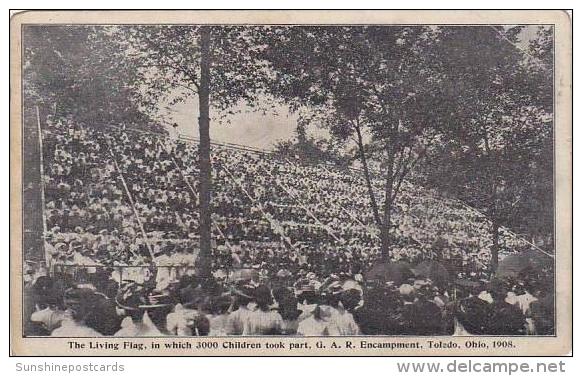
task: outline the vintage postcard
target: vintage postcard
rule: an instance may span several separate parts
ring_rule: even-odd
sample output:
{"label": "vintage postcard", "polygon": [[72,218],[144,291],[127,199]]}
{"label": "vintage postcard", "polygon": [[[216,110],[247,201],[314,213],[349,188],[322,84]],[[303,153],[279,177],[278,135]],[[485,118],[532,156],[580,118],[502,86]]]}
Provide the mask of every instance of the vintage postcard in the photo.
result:
{"label": "vintage postcard", "polygon": [[565,11],[374,11],[14,11],[11,21],[10,224],[11,294],[11,355],[251,356],[568,355],[572,348],[572,56],[571,15]]}

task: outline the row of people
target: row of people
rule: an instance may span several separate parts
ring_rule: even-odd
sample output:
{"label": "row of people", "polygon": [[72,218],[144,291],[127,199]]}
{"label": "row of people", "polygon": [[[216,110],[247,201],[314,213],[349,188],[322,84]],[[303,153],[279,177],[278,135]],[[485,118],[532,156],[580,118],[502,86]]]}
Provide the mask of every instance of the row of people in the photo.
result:
{"label": "row of people", "polygon": [[427,279],[413,279],[398,285],[393,283],[365,286],[345,277],[333,275],[323,280],[318,279],[312,272],[290,283],[282,283],[284,276],[276,276],[264,282],[247,279],[221,284],[214,278],[201,278],[194,275],[182,275],[178,281],[160,290],[149,279],[139,282],[126,280],[115,283],[108,279],[97,279],[79,284],[62,275],[52,277],[39,276],[24,287],[29,290],[30,301],[25,308],[32,334],[71,337],[119,336],[128,337],[151,336],[220,336],[253,335],[339,336],[372,335],[550,335],[554,333],[553,293],[546,289],[531,291],[534,287],[520,282],[497,281],[465,287],[438,286]]}

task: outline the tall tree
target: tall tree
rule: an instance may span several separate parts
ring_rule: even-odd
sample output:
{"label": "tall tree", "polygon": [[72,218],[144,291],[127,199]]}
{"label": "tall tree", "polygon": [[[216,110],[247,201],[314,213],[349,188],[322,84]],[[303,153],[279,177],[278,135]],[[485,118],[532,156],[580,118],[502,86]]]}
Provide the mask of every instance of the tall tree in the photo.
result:
{"label": "tall tree", "polygon": [[[382,256],[387,260],[390,256],[393,209],[403,182],[417,163],[425,154],[427,146],[435,137],[434,126],[438,124],[437,117],[425,110],[432,98],[439,79],[433,70],[438,68],[431,63],[431,46],[434,42],[432,29],[424,27],[392,27],[358,26],[354,27],[288,27],[272,28],[265,42],[264,58],[269,61],[275,73],[273,92],[295,109],[307,106],[317,121],[330,130],[331,134],[342,140],[354,139],[368,192],[373,217],[381,235]],[[374,185],[376,170],[383,181],[383,196],[378,199]]]}
{"label": "tall tree", "polygon": [[91,126],[97,126],[108,123],[122,123],[144,127],[150,124],[148,116],[141,112],[138,105],[133,100],[134,94],[124,78],[131,74],[131,70],[116,59],[120,52],[111,40],[106,28],[90,26],[30,25],[23,28],[24,97],[26,106],[39,106],[42,119],[50,115],[59,116],[70,116],[76,121]]}
{"label": "tall tree", "polygon": [[211,203],[212,191],[209,129],[211,122],[211,109],[217,110],[221,114],[229,113],[240,100],[253,104],[260,93],[262,76],[266,74],[266,70],[255,57],[260,47],[253,42],[253,29],[241,27],[197,26],[186,25],[182,26],[128,26],[117,29],[118,43],[126,49],[120,57],[138,70],[132,85],[141,92],[140,101],[145,111],[157,112],[161,100],[167,100],[171,105],[194,97],[198,99],[199,118],[197,122],[200,139],[199,150],[200,175],[199,180],[200,224],[200,248],[199,265],[201,273],[210,273],[211,259]]}
{"label": "tall tree", "polygon": [[[532,184],[542,183],[539,166],[552,158],[547,153],[547,141],[551,140],[552,122],[547,102],[551,95],[547,85],[536,84],[530,73],[526,51],[518,46],[521,27],[507,28],[483,26],[479,27],[466,27],[440,28],[439,58],[446,76],[442,84],[442,96],[448,99],[442,106],[442,111],[450,114],[448,126],[442,130],[446,133],[445,142],[440,145],[440,157],[432,159],[426,170],[432,183],[483,211],[491,221],[491,269],[496,270],[500,246],[500,227],[514,224],[520,221],[518,214],[533,204],[529,200]],[[549,213],[537,213],[547,217]]]}

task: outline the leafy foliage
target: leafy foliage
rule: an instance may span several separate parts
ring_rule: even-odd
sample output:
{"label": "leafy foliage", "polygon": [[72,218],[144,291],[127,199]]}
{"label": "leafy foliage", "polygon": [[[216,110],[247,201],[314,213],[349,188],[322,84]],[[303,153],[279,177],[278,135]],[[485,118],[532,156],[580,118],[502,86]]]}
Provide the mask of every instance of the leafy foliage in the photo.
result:
{"label": "leafy foliage", "polygon": [[[123,26],[116,29],[115,35],[117,43],[125,52],[125,61],[136,68],[137,72],[132,78],[131,85],[139,94],[140,102],[146,112],[153,113],[157,111],[160,102],[167,101],[171,106],[197,96],[200,90],[200,27],[191,25],[177,26],[156,25],[152,26]],[[209,85],[210,99],[213,109],[220,111],[219,118],[233,113],[233,109],[241,100],[252,107],[256,105],[267,71],[264,65],[256,57],[262,47],[253,42],[253,29],[237,26],[216,27],[210,27],[210,62],[211,76]]]}
{"label": "leafy foliage", "polygon": [[131,74],[131,68],[121,62],[118,57],[120,52],[111,42],[109,30],[105,28],[89,26],[24,26],[23,34],[24,98],[29,105],[40,105],[46,115],[51,114],[59,116],[72,116],[77,121],[92,126],[109,123],[117,124],[121,123],[130,126],[151,127],[151,119],[140,110],[131,87],[127,84],[127,79]]}
{"label": "leafy foliage", "polygon": [[542,39],[532,42],[533,53],[517,48],[517,30],[488,27],[475,28],[447,28],[442,30],[440,37],[441,60],[446,77],[443,81],[443,95],[448,100],[444,107],[450,115],[447,127],[443,127],[445,141],[436,148],[435,157],[424,167],[430,183],[482,210],[494,221],[494,232],[499,225],[509,225],[532,236],[544,234],[545,240],[551,239],[552,185],[552,145],[553,125],[548,98],[552,98],[551,73],[547,60],[548,56],[541,46],[552,48],[546,31],[541,32]]}
{"label": "leafy foliage", "polygon": [[[439,124],[439,117],[425,110],[434,99],[435,89],[439,83],[439,75],[432,58],[435,32],[429,27],[395,27],[360,26],[356,27],[285,27],[270,29],[264,42],[268,46],[264,53],[265,59],[269,61],[275,73],[272,90],[295,110],[308,106],[313,115],[311,120],[315,119],[337,139],[344,142],[354,138],[357,147],[356,151],[364,168],[368,184],[371,205],[377,225],[383,233],[383,251],[386,256],[389,252],[388,235],[391,225],[391,209],[405,178],[414,166],[425,154],[427,146],[437,137],[434,131]],[[385,180],[383,214],[381,219],[379,208],[371,182],[368,164],[370,159],[375,162]]]}

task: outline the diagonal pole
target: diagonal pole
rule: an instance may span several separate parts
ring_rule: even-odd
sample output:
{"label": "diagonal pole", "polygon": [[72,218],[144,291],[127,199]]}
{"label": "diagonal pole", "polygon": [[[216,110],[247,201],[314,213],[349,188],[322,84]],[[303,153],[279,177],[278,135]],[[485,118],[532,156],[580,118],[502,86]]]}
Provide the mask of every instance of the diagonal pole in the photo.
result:
{"label": "diagonal pole", "polygon": [[43,151],[43,147],[42,130],[40,116],[40,111],[38,106],[36,106],[36,110],[38,135],[39,151],[40,173],[40,182],[41,204],[42,221],[43,229],[42,243],[46,266],[50,268],[50,258],[48,254],[48,250],[45,243],[45,237],[47,234],[46,203],[45,190],[44,158]]}
{"label": "diagonal pole", "polygon": [[[298,205],[312,218],[322,227],[327,231],[329,235],[333,237],[337,241],[341,240],[335,235],[333,230],[327,225],[321,222],[303,203],[293,192],[281,182],[277,182],[277,185],[283,189],[289,196],[293,198]],[[261,166],[261,168],[267,172],[265,168]]]}
{"label": "diagonal pole", "polygon": [[[173,155],[170,155],[171,160],[182,177],[182,178],[188,187],[192,194],[194,199],[196,200],[198,195],[197,194],[188,180],[182,169],[181,169]],[[214,228],[216,229],[221,237],[225,239],[225,244],[228,248],[228,249],[232,251],[231,245],[221,228],[213,221],[212,223]],[[159,146],[164,149],[163,143],[158,139],[157,141]]]}
{"label": "diagonal pole", "polygon": [[145,230],[142,222],[135,206],[135,204],[124,177],[115,156],[109,140],[108,139],[109,150],[116,169],[119,174],[127,196],[129,200],[135,217],[146,242],[147,247],[153,262],[154,256],[151,244],[150,245],[150,240]]}
{"label": "diagonal pole", "polygon": [[265,211],[261,203],[257,202],[255,198],[250,195],[250,194],[244,187],[233,175],[226,166],[222,166],[229,177],[238,187],[250,200],[260,211],[265,219],[267,220],[273,229],[277,228],[282,230],[279,233],[279,234],[284,242],[290,246],[293,251],[297,252],[295,245],[291,243],[291,242],[288,238],[284,233],[283,226],[279,223],[267,213]]}

